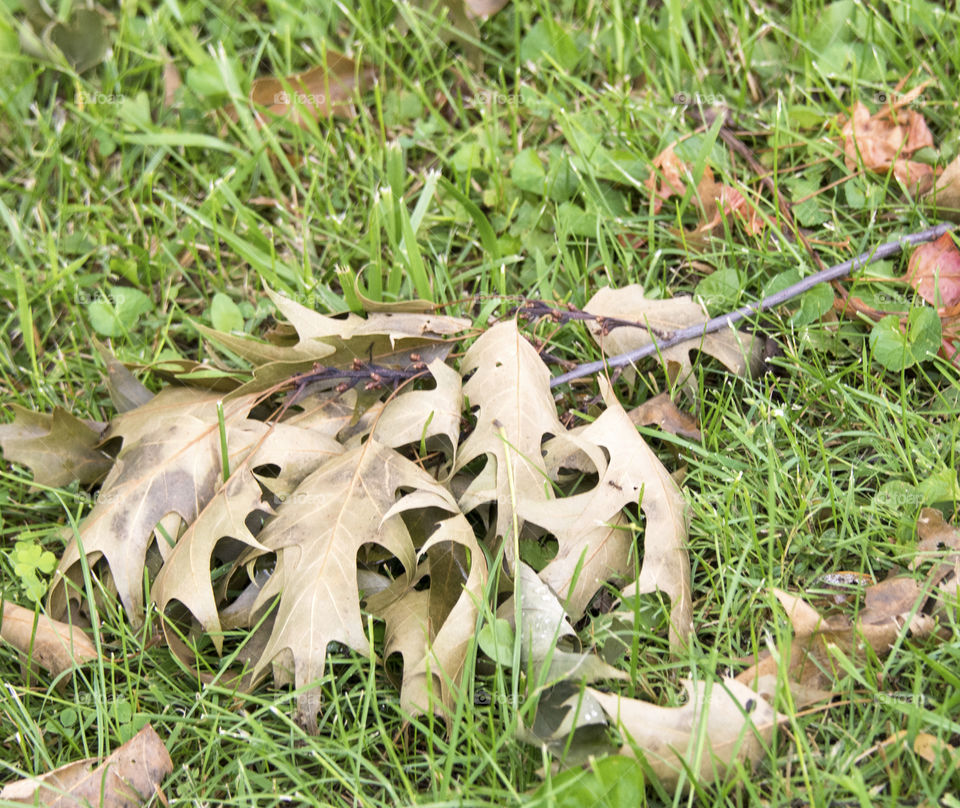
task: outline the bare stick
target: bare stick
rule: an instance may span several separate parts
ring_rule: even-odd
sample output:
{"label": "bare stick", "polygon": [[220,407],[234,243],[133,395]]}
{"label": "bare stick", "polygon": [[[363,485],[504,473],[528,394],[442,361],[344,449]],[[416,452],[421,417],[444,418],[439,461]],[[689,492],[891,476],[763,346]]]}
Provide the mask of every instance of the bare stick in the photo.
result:
{"label": "bare stick", "polygon": [[821,270],[779,292],[771,295],[756,303],[746,305],[732,312],[710,319],[705,323],[677,330],[658,342],[654,337],[650,343],[632,351],[578,366],[572,370],[553,378],[550,383],[551,388],[607,369],[625,366],[686,341],[693,340],[729,327],[742,319],[777,306],[800,295],[821,283],[827,283],[841,279],[858,269],[898,253],[906,246],[935,240],[953,228],[953,224],[945,223],[880,245],[840,264]]}

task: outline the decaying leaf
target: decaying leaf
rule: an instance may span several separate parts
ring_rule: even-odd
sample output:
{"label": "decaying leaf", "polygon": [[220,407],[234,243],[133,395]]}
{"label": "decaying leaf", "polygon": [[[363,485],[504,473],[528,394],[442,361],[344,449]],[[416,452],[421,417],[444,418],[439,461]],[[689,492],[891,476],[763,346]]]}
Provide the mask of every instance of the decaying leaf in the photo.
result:
{"label": "decaying leaf", "polygon": [[70,806],[93,805],[103,808],[138,808],[157,796],[165,803],[159,784],[173,771],[172,761],[162,741],[149,723],[132,738],[117,749],[98,765],[94,758],[76,761],[35,778],[28,778],[8,784],[0,792],[0,800],[43,806]]}
{"label": "decaying leaf", "polygon": [[334,115],[349,116],[354,115],[352,100],[356,91],[363,92],[372,82],[375,74],[372,67],[359,64],[349,56],[327,49],[324,53],[324,63],[308,70],[282,78],[269,77],[256,79],[252,84],[249,96],[251,102],[257,107],[265,108],[266,116],[257,111],[257,121],[262,125],[274,117],[290,116],[295,123],[303,124],[302,110],[315,118]]}
{"label": "decaying leaf", "polygon": [[[602,679],[628,679],[627,674],[607,664],[596,654],[580,652],[577,636],[560,601],[548,585],[526,563],[520,562],[517,567],[521,622],[521,666],[530,671],[536,686],[550,686],[561,680],[593,682]],[[510,598],[498,609],[498,614],[515,628],[514,600]],[[561,644],[562,640],[571,643],[574,650],[565,650]]]}
{"label": "decaying leaf", "polygon": [[[725,218],[735,215],[740,218],[748,235],[756,235],[763,231],[764,224],[755,207],[742,193],[728,184],[716,182],[711,168],[707,164],[695,189],[696,204],[700,211],[702,219],[698,226],[685,234],[687,238],[697,240],[709,236],[721,227]],[[653,198],[653,211],[657,214],[661,209],[664,201],[674,196],[683,197],[692,183],[691,168],[675,154],[673,143],[654,158],[651,174],[644,183]]]}
{"label": "decaying leaf", "polygon": [[113,464],[113,459],[98,448],[101,441],[101,433],[106,425],[83,421],[58,406],[52,414],[37,413],[11,403],[14,419],[12,423],[0,425],[0,445],[7,461],[20,463],[30,468],[37,484],[55,487],[65,486],[76,480],[84,484],[94,483],[105,476]]}
{"label": "decaying leaf", "polygon": [[[280,597],[274,630],[254,671],[255,679],[271,661],[283,680],[292,680],[299,689],[323,676],[327,645],[335,640],[365,655],[370,651],[361,616],[357,578],[357,555],[365,544],[376,544],[397,559],[409,579],[417,569],[415,543],[400,516],[404,510],[415,507],[433,507],[452,513],[459,512],[453,497],[428,474],[394,451],[371,439],[319,468],[302,482],[257,538],[261,545],[278,555],[270,585],[260,592],[257,606],[264,605],[279,591]],[[300,697],[300,717],[307,726],[315,726],[319,698],[313,690]],[[405,498],[397,495],[401,489],[412,490]]]}
{"label": "decaying leaf", "polygon": [[655,396],[627,413],[632,423],[639,425],[655,425],[667,432],[699,442],[702,438],[696,418],[690,414],[679,409],[670,397],[669,393],[664,392]]}
{"label": "decaying leaf", "polygon": [[[116,417],[105,437],[124,439],[113,469],[104,482],[95,505],[80,526],[80,542],[71,537],[53,582],[50,599],[52,614],[62,616],[68,611],[68,601],[77,597],[75,588],[81,579],[80,550],[81,543],[91,564],[102,556],[110,568],[120,598],[133,622],[138,623],[142,614],[142,580],[147,550],[153,539],[155,526],[171,513],[190,525],[210,501],[221,483],[222,465],[217,395],[185,388],[167,388],[146,404]],[[305,431],[286,441],[269,436],[274,433],[266,423],[245,417],[255,400],[249,397],[223,403],[223,414],[229,466],[235,469],[252,452],[259,452],[259,463],[291,464],[302,452],[313,456],[329,447],[329,439]],[[171,546],[162,540],[157,546],[164,557],[170,554]]]}
{"label": "decaying leaf", "polygon": [[[606,334],[603,322],[588,322],[588,327],[593,337],[607,355],[625,353],[651,343],[651,333],[664,335],[689,326],[706,322],[709,318],[703,308],[688,296],[657,300],[647,299],[641,286],[632,284],[618,289],[607,287],[599,290],[584,307],[585,311],[603,317],[612,317],[647,324],[648,328],[622,326],[613,328]],[[718,359],[733,372],[742,375],[758,371],[762,361],[762,340],[744,332],[731,330],[705,335],[663,350],[657,354],[658,360],[666,364],[666,370],[671,380],[679,379],[694,396],[696,392],[689,355],[692,350],[702,350]]]}
{"label": "decaying leaf", "polygon": [[0,601],[2,620],[0,624],[0,638],[15,647],[27,664],[35,662],[55,676],[76,666],[96,658],[97,654],[94,644],[81,629],[51,619],[45,615],[36,616],[33,611],[6,601]]}
{"label": "decaying leaf", "polygon": [[735,760],[756,764],[770,747],[774,726],[784,719],[764,700],[738,681],[726,679],[711,686],[704,682],[683,681],[689,701],[681,707],[669,708],[592,689],[587,691],[611,718],[626,741],[620,753],[630,755],[641,753],[653,771],[668,788],[676,785],[685,768],[690,768],[700,784],[721,778]]}
{"label": "decaying leaf", "polygon": [[833,649],[854,660],[862,658],[867,646],[878,656],[885,656],[904,630],[909,630],[914,637],[930,635],[936,628],[935,619],[919,610],[929,592],[929,588],[908,576],[892,576],[866,589],[864,608],[860,610],[855,623],[845,616],[824,618],[812,607],[797,596],[777,589],[772,590],[787,613],[794,631],[789,658],[780,661],[780,655],[765,650],[754,665],[737,676],[737,681],[753,687],[772,703],[781,664],[786,670],[794,704],[798,708],[832,695],[833,680],[843,673],[834,656]]}
{"label": "decaying leaf", "polygon": [[960,155],[949,163],[937,180],[934,187],[925,195],[924,200],[929,204],[934,205],[938,217],[956,221],[960,220]]}
{"label": "decaying leaf", "polygon": [[909,160],[910,156],[924,147],[933,147],[933,138],[922,115],[908,106],[924,90],[922,85],[898,99],[896,103],[885,106],[872,115],[864,104],[856,101],[849,119],[842,116],[839,120],[847,169],[856,170],[861,164],[869,171],[884,173],[892,168],[896,178],[911,190],[919,186],[921,192],[929,188],[933,180],[933,170],[929,165]]}
{"label": "decaying leaf", "polygon": [[951,310],[960,307],[960,253],[950,233],[945,233],[937,241],[920,245],[911,255],[905,280],[929,303],[937,308]]}
{"label": "decaying leaf", "polygon": [[641,438],[604,378],[598,379],[607,409],[578,435],[584,442],[605,448],[611,460],[601,471],[599,482],[592,490],[559,500],[522,503],[522,517],[549,530],[560,542],[556,557],[541,571],[541,578],[559,594],[569,614],[578,617],[605,580],[632,578],[631,548],[636,544],[621,512],[626,505],[638,502],[646,517],[643,558],[639,579],[624,590],[624,594],[661,591],[671,598],[671,643],[675,649],[683,645],[692,627],[689,562],[686,547],[688,513],[686,503],[668,472]]}
{"label": "decaying leaf", "polygon": [[911,566],[913,570],[925,563],[934,562],[926,576],[934,605],[930,610],[935,614],[944,608],[955,607],[960,597],[960,531],[945,522],[939,510],[932,508],[923,508],[918,519],[918,532],[920,539],[917,556]]}

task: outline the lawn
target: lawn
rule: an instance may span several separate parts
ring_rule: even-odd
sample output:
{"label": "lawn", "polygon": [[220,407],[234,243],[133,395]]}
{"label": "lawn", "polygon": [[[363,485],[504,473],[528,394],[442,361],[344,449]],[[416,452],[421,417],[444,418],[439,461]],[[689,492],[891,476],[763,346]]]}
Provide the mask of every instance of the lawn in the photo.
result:
{"label": "lawn", "polygon": [[[934,204],[895,174],[848,164],[840,132],[856,101],[874,113],[893,102],[922,117],[934,140],[910,158],[938,171],[960,154],[960,14],[926,2],[814,2],[512,2],[487,18],[467,19],[458,3],[297,4],[284,0],[218,5],[199,0],[105,4],[94,14],[76,4],[5,0],[0,5],[0,318],[0,387],[6,423],[15,405],[44,414],[58,408],[104,423],[114,417],[99,340],[154,393],[193,361],[242,370],[244,361],[207,338],[200,328],[262,336],[284,320],[266,289],[323,313],[361,312],[399,301],[427,300],[437,314],[469,318],[472,330],[450,358],[455,367],[470,341],[530,299],[580,311],[600,288],[638,284],[653,301],[695,294],[713,316],[733,310],[828,266],[942,220]],[[936,634],[920,638],[903,629],[889,653],[834,654],[833,699],[795,708],[782,669],[775,705],[784,716],[755,766],[739,762],[713,783],[682,775],[680,788],[648,782],[639,766],[574,776],[554,773],[547,749],[517,737],[533,712],[517,700],[516,673],[487,661],[474,645],[455,718],[405,714],[381,660],[334,645],[327,655],[315,735],[296,721],[297,692],[266,683],[246,693],[217,678],[220,662],[209,643],[191,667],[169,651],[155,609],[138,626],[114,598],[98,602],[97,660],[60,677],[24,669],[10,646],[0,644],[0,781],[35,775],[81,758],[106,756],[150,722],[174,763],[162,786],[170,805],[578,805],[583,804],[960,805],[960,652],[955,591]],[[741,672],[745,658],[790,643],[789,621],[771,589],[789,590],[824,610],[836,594],[830,573],[870,584],[909,567],[916,554],[918,516],[928,506],[960,525],[960,367],[919,332],[934,311],[905,283],[909,251],[855,272],[842,289],[863,304],[844,314],[828,286],[748,319],[744,327],[765,340],[765,363],[754,374],[736,374],[705,350],[679,383],[651,358],[609,378],[627,410],[666,390],[699,424],[699,436],[682,436],[650,424],[637,429],[679,484],[689,507],[693,634],[681,653],[668,644],[667,620],[638,621],[623,659],[631,695],[668,707],[684,704],[681,679],[709,680]],[[34,485],[30,470],[7,459],[0,471],[0,577],[3,600],[44,611],[50,568],[17,565],[17,541],[62,556],[66,533],[97,503],[89,485]],[[602,356],[584,320],[521,318],[519,330],[550,358],[553,376]],[[292,116],[273,118],[247,101],[255,80],[317,69],[323,78],[294,100]],[[706,229],[697,185],[708,172],[744,196],[757,221],[728,208]],[[554,388],[558,411],[568,427],[596,416],[596,375]],[[672,145],[690,175],[687,189],[661,201],[667,169],[653,161]],[[606,599],[575,625],[586,648],[609,638]],[[904,312],[907,336],[890,317],[875,324],[868,313]],[[367,619],[372,645],[382,640],[382,626]],[[228,659],[245,640],[228,636]],[[856,587],[843,609],[859,609]]]}

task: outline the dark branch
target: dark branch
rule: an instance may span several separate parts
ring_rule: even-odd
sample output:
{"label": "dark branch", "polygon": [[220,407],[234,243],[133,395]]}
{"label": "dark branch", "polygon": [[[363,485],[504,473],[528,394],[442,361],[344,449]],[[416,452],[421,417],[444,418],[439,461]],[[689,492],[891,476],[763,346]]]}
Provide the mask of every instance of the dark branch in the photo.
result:
{"label": "dark branch", "polygon": [[899,253],[906,246],[935,240],[953,228],[953,224],[945,223],[919,232],[906,235],[900,240],[887,242],[842,263],[819,271],[795,284],[756,303],[749,304],[729,313],[710,319],[705,323],[678,330],[667,339],[652,342],[633,351],[580,365],[572,370],[553,378],[549,386],[554,387],[607,369],[622,367],[686,341],[693,340],[729,327],[742,319],[780,305],[820,284],[835,281],[844,278],[857,269]]}

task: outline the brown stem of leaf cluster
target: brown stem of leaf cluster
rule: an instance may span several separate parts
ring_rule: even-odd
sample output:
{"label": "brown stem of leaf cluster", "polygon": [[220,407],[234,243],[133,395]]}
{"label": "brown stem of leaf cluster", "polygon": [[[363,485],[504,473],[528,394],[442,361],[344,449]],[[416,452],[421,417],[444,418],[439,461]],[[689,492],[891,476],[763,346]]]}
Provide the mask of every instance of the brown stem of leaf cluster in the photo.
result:
{"label": "brown stem of leaf cluster", "polygon": [[851,272],[899,253],[906,246],[935,240],[953,228],[953,224],[946,223],[904,236],[899,240],[884,243],[849,260],[820,271],[758,302],[746,305],[732,312],[715,317],[703,324],[680,329],[659,341],[655,338],[648,344],[632,351],[581,365],[552,379],[549,386],[554,387],[599,372],[632,364],[641,359],[660,352],[681,343],[728,328],[738,321],[783,304],[822,283],[832,282],[847,277]]}

